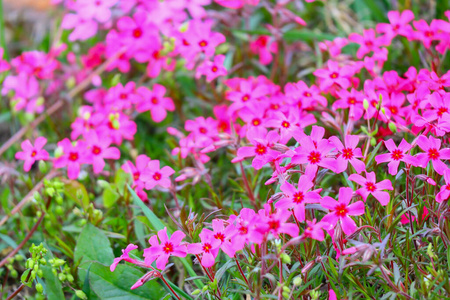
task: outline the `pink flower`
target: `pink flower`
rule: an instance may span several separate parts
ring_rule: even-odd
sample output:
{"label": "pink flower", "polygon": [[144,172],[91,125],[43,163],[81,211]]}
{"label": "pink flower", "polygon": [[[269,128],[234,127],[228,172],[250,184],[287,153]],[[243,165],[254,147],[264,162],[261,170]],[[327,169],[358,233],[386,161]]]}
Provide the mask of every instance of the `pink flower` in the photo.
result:
{"label": "pink flower", "polygon": [[450,197],[450,169],[446,169],[444,172],[444,175],[445,185],[441,186],[440,192],[436,195],[436,198],[435,198],[438,203],[440,203],[446,200]]}
{"label": "pink flower", "polygon": [[411,145],[403,139],[398,147],[397,147],[392,139],[383,142],[390,153],[382,154],[375,157],[375,161],[379,164],[381,163],[388,162],[389,174],[393,175],[397,175],[399,165],[401,161],[405,162],[407,164],[418,165],[418,161],[410,155],[406,154],[411,148]]}
{"label": "pink flower", "polygon": [[417,145],[426,153],[420,153],[415,156],[419,164],[422,168],[426,168],[427,164],[431,159],[434,170],[439,174],[443,175],[445,170],[449,169],[442,160],[443,159],[447,160],[450,159],[450,148],[440,149],[441,145],[441,141],[431,136],[427,138],[426,136],[422,135],[416,139]]}
{"label": "pink flower", "polygon": [[143,101],[139,103],[136,107],[137,111],[141,112],[145,111],[150,110],[151,115],[153,120],[158,123],[164,120],[167,115],[167,111],[174,111],[175,107],[174,103],[172,99],[164,96],[166,92],[166,88],[159,84],[154,84],[152,92],[145,87],[138,87],[137,92],[143,97]]}
{"label": "pink flower", "polygon": [[218,252],[221,242],[213,236],[212,232],[206,229],[203,229],[199,236],[202,242],[198,243],[194,243],[187,246],[187,252],[195,255],[202,254],[201,259],[201,265],[206,268],[212,267],[214,265],[216,256],[217,256]]}
{"label": "pink flower", "polygon": [[120,158],[120,152],[118,148],[114,147],[110,147],[112,140],[107,137],[102,137],[101,139],[95,131],[91,131],[84,136],[87,142],[87,145],[91,152],[92,156],[92,162],[94,173],[97,174],[101,172],[104,169],[105,163],[104,159],[112,159],[116,160]]}
{"label": "pink flower", "polygon": [[147,167],[143,170],[140,178],[145,184],[145,188],[149,190],[153,188],[158,185],[165,188],[170,188],[171,184],[170,176],[176,172],[170,167],[166,166],[160,168],[160,160],[152,160],[148,162]]}
{"label": "pink flower", "polygon": [[335,109],[349,109],[349,118],[355,120],[359,120],[362,116],[364,112],[363,101],[364,97],[363,93],[353,89],[350,92],[344,89],[337,92],[339,99],[333,103],[332,108]]}
{"label": "pink flower", "polygon": [[97,22],[91,19],[86,19],[78,14],[70,13],[65,15],[60,26],[64,29],[74,29],[69,36],[69,41],[73,42],[77,40],[86,40],[92,37],[97,33],[98,27]]}
{"label": "pink flower", "polygon": [[398,34],[406,37],[410,40],[412,40],[414,34],[412,28],[409,24],[414,18],[413,12],[409,10],[405,10],[401,12],[395,11],[388,11],[388,17],[390,24],[383,23],[381,24],[377,24],[376,28],[377,32],[385,34],[384,38],[386,39],[385,44],[390,44],[392,38]]}
{"label": "pink flower", "polygon": [[139,155],[136,159],[136,166],[132,164],[129,160],[122,165],[122,169],[127,173],[131,174],[132,176],[133,182],[133,186],[135,187],[142,188],[146,185],[145,184],[142,180],[141,176],[144,171],[147,167],[147,165],[150,160],[150,159],[147,155],[141,154],[143,155]]}
{"label": "pink flower", "polygon": [[258,223],[257,229],[264,234],[268,233],[272,234],[276,238],[278,238],[280,234],[287,234],[293,237],[297,237],[299,233],[299,229],[297,225],[292,223],[286,222],[292,215],[290,211],[286,209],[277,209],[274,211],[272,211],[270,204],[265,204],[263,209],[259,210],[259,215],[261,219]]}
{"label": "pink flower", "polygon": [[237,9],[242,7],[246,4],[247,4],[255,6],[259,3],[259,0],[213,0],[220,5],[228,8]]}
{"label": "pink flower", "polygon": [[126,248],[127,249],[122,249],[122,254],[120,257],[114,258],[114,262],[111,264],[110,268],[111,272],[114,272],[115,268],[116,268],[120,261],[125,260],[125,261],[133,263],[137,261],[136,260],[129,257],[129,253],[133,250],[137,249],[139,247],[133,244],[129,244]]}
{"label": "pink flower", "polygon": [[284,198],[278,201],[275,205],[276,208],[285,209],[292,209],[295,216],[299,222],[303,222],[305,219],[305,205],[308,203],[319,203],[321,198],[321,197],[317,191],[309,191],[314,185],[310,179],[306,175],[302,175],[299,179],[298,184],[296,189],[291,183],[286,181],[282,184],[280,188],[283,192],[285,196]]}
{"label": "pink flower", "polygon": [[[286,144],[293,136],[295,134],[302,130],[299,124],[299,114],[298,110],[291,109],[287,115],[283,113],[278,111],[273,114],[273,118],[269,120],[266,124],[268,127],[277,128],[280,130],[280,143]],[[301,122],[302,128],[315,123],[315,119],[311,124],[305,122]]]}
{"label": "pink flower", "polygon": [[88,0],[79,0],[76,2],[77,12],[82,13],[83,19],[94,19],[101,23],[105,23],[110,20],[111,16],[111,12],[110,8],[114,6],[119,0],[94,0],[96,1]]}
{"label": "pink flower", "polygon": [[224,220],[220,219],[212,219],[212,225],[213,231],[212,233],[214,238],[220,241],[220,249],[230,257],[234,257],[236,250],[233,244],[231,239],[237,232],[236,228],[232,223],[225,227]]}
{"label": "pink flower", "polygon": [[20,151],[15,154],[16,159],[24,160],[24,164],[23,169],[26,172],[30,171],[33,164],[38,160],[48,160],[49,156],[48,152],[42,148],[47,143],[47,139],[44,137],[38,137],[35,141],[35,145],[33,146],[29,139],[22,142],[21,146],[23,151]]}
{"label": "pink flower", "polygon": [[358,174],[365,170],[365,163],[357,158],[362,158],[361,148],[356,148],[359,141],[359,137],[352,135],[345,135],[345,147],[342,143],[336,136],[332,136],[329,140],[334,144],[340,153],[336,160],[337,164],[336,173],[340,173],[346,170],[349,162],[355,169]]}
{"label": "pink flower", "polygon": [[320,78],[320,90],[326,90],[335,85],[339,86],[346,89],[350,86],[350,82],[349,78],[352,74],[348,67],[340,68],[337,62],[333,61],[328,61],[327,66],[329,67],[326,69],[318,69],[313,73],[316,77]]}
{"label": "pink flower", "polygon": [[441,24],[442,23],[438,21],[444,21],[442,20],[434,20],[429,24],[424,20],[420,20],[418,21],[414,21],[413,23],[414,27],[418,30],[415,32],[415,38],[421,41],[426,49],[430,48],[432,41],[436,40],[438,35],[438,31],[442,29]]}
{"label": "pink flower", "polygon": [[382,206],[387,205],[390,199],[389,193],[381,190],[393,190],[391,181],[386,179],[376,183],[376,176],[374,172],[366,172],[366,178],[362,177],[361,175],[355,174],[350,175],[348,179],[357,183],[363,187],[359,189],[355,192],[358,194],[365,200],[367,200],[368,195],[371,194],[379,201]]}
{"label": "pink flower", "polygon": [[313,126],[310,136],[304,135],[298,138],[300,146],[286,155],[292,156],[291,162],[295,164],[301,164],[306,165],[305,174],[309,176],[309,178],[315,178],[318,168],[321,167],[335,171],[336,167],[335,159],[328,157],[327,156],[334,147],[335,146],[326,139],[322,139],[326,130],[323,127]]}
{"label": "pink flower", "polygon": [[114,143],[120,145],[124,139],[129,140],[133,140],[135,134],[137,130],[137,126],[135,122],[131,120],[129,116],[121,112],[112,112],[107,115],[104,122],[98,129],[98,134],[103,135],[110,136],[113,142]]}
{"label": "pink flower", "polygon": [[187,253],[187,247],[182,241],[186,235],[180,231],[175,231],[169,239],[167,232],[167,226],[165,228],[159,231],[157,235],[152,236],[149,240],[151,247],[144,249],[145,264],[150,265],[156,260],[156,267],[161,270],[165,268],[170,256],[185,257]]}
{"label": "pink flower", "polygon": [[324,235],[323,228],[329,224],[321,222],[316,222],[316,219],[313,219],[313,221],[306,220],[307,225],[303,233],[305,237],[314,239],[319,241],[323,241],[324,239]]}
{"label": "pink flower", "polygon": [[252,166],[256,169],[260,169],[266,164],[275,156],[279,154],[277,151],[271,149],[279,139],[279,134],[275,131],[265,132],[261,134],[250,131],[247,133],[247,137],[253,145],[251,146],[245,146],[238,149],[237,153],[237,157],[232,160],[233,163],[239,162],[249,157],[254,157],[252,162]]}
{"label": "pink flower", "polygon": [[374,29],[367,29],[363,31],[363,35],[362,36],[356,33],[351,33],[349,36],[349,40],[355,43],[358,43],[360,46],[357,52],[357,58],[361,59],[367,54],[371,52],[376,52],[380,51],[379,47],[383,45],[383,38],[377,37]]}
{"label": "pink flower", "polygon": [[208,82],[210,82],[216,78],[220,76],[226,76],[227,74],[227,70],[224,66],[225,55],[218,55],[214,57],[213,61],[207,60],[204,61],[197,69],[196,74],[196,78],[200,78],[203,75],[205,75]]}
{"label": "pink flower", "polygon": [[354,203],[349,205],[352,197],[353,191],[350,187],[340,187],[339,192],[338,201],[328,196],[323,197],[320,203],[325,208],[330,210],[331,212],[324,217],[321,222],[330,224],[333,229],[339,220],[343,230],[346,235],[350,235],[355,231],[357,227],[355,221],[349,216],[358,216],[364,214],[365,207],[363,201],[358,201]]}
{"label": "pink flower", "polygon": [[278,51],[278,47],[277,43],[274,38],[272,41],[271,38],[272,37],[263,35],[263,36],[258,37],[255,41],[250,42],[250,50],[252,53],[259,54],[259,60],[262,65],[268,65],[272,60],[272,54],[270,53],[277,53]]}
{"label": "pink flower", "polygon": [[68,177],[73,180],[77,179],[81,168],[81,164],[86,164],[90,162],[92,158],[90,153],[87,151],[87,147],[85,141],[77,141],[74,146],[71,141],[67,138],[66,138],[58,143],[58,147],[62,148],[63,154],[59,157],[54,160],[54,168],[60,168],[67,167]]}

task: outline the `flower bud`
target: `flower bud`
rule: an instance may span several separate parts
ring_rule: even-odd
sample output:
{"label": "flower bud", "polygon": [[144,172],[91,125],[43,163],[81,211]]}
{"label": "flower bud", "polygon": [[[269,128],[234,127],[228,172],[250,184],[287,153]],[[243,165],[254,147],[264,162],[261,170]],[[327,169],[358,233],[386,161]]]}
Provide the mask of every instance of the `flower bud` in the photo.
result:
{"label": "flower bud", "polygon": [[201,293],[202,292],[198,289],[194,290],[191,294],[192,295],[197,295]]}
{"label": "flower bud", "polygon": [[369,103],[367,99],[364,99],[363,102],[363,106],[366,111],[369,107]]}
{"label": "flower bud", "polygon": [[395,123],[391,122],[388,124],[389,129],[394,133],[398,132],[397,131],[397,125],[396,127]]}
{"label": "flower bud", "polygon": [[283,263],[288,264],[292,263],[291,262],[291,260],[290,256],[285,253],[281,253],[280,257]]}
{"label": "flower bud", "polygon": [[75,295],[79,298],[83,300],[86,300],[87,298],[86,294],[81,290],[76,290]]}
{"label": "flower bud", "polygon": [[293,282],[294,286],[300,286],[302,283],[302,278],[299,276],[298,276],[294,278]]}
{"label": "flower bud", "polygon": [[34,287],[36,287],[36,291],[39,293],[43,293],[43,289],[44,290],[42,285],[43,284],[39,283]]}

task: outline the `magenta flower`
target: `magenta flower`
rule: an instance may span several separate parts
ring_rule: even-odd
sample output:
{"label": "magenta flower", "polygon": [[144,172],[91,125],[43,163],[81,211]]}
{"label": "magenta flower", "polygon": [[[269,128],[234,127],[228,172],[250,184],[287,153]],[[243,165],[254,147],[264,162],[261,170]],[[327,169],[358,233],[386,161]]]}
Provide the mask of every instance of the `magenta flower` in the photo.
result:
{"label": "magenta flower", "polygon": [[367,200],[368,195],[371,194],[379,201],[382,206],[387,205],[390,199],[389,193],[381,190],[393,190],[391,181],[386,179],[376,183],[376,176],[374,172],[366,172],[366,178],[362,177],[361,175],[355,174],[350,175],[348,179],[357,183],[363,187],[359,189],[355,192],[358,194],[365,200]]}
{"label": "magenta flower", "polygon": [[110,20],[111,16],[111,12],[110,8],[114,6],[119,0],[98,0],[94,1],[90,0],[77,0],[76,5],[78,12],[81,13],[84,19],[94,19],[101,23],[105,23]]}
{"label": "magenta flower", "polygon": [[131,174],[132,176],[133,182],[133,186],[142,189],[145,185],[141,177],[142,174],[147,167],[147,165],[150,161],[151,160],[147,155],[141,154],[143,155],[139,155],[136,159],[136,166],[132,164],[129,160],[122,165],[122,169],[127,173]]}
{"label": "magenta flower", "polygon": [[7,61],[5,60],[3,60],[4,53],[4,49],[0,47],[0,73],[2,73],[10,69],[10,67]]}
{"label": "magenta flower", "polygon": [[309,178],[314,178],[319,167],[318,166],[336,171],[336,163],[334,158],[326,157],[335,146],[326,139],[322,139],[325,132],[324,127],[313,126],[310,136],[301,136],[298,140],[301,146],[296,148],[294,151],[291,162],[295,164],[302,164],[306,165],[305,173]]}
{"label": "magenta flower", "polygon": [[122,249],[122,254],[120,257],[114,258],[114,260],[110,267],[111,272],[114,272],[115,268],[116,268],[120,261],[124,260],[128,262],[132,263],[136,262],[136,260],[129,257],[129,252],[138,248],[139,247],[133,244],[129,244],[126,248],[127,249]]}
{"label": "magenta flower", "polygon": [[98,133],[103,136],[110,136],[114,144],[120,145],[124,139],[129,140],[133,140],[134,136],[137,131],[137,126],[135,122],[131,120],[129,116],[121,112],[110,112],[107,116],[102,125],[100,125],[98,129]]}
{"label": "magenta flower", "polygon": [[345,135],[345,147],[339,139],[335,136],[330,137],[330,141],[335,145],[337,149],[340,153],[336,160],[337,167],[336,169],[336,173],[340,173],[346,170],[349,162],[355,169],[358,174],[365,170],[365,163],[357,158],[362,158],[361,148],[356,148],[359,141],[359,137],[352,135]]}
{"label": "magenta flower", "polygon": [[221,243],[219,239],[214,238],[213,233],[207,229],[203,229],[199,236],[202,242],[198,243],[194,243],[187,246],[187,252],[196,255],[202,254],[201,259],[201,265],[206,268],[212,267],[215,263],[215,259],[217,256],[219,248]]}
{"label": "magenta flower", "polygon": [[186,235],[182,232],[178,230],[173,233],[169,239],[167,232],[167,227],[157,232],[157,235],[152,236],[149,240],[151,247],[144,249],[143,255],[145,259],[145,264],[150,265],[156,260],[156,267],[161,270],[165,268],[170,256],[185,257],[187,254],[187,247],[182,241]]}
{"label": "magenta flower", "polygon": [[350,92],[344,89],[337,91],[339,99],[333,103],[332,108],[335,109],[349,109],[349,118],[352,118],[354,120],[359,120],[362,116],[364,112],[363,101],[365,95],[361,92],[357,91],[353,88]]}
{"label": "magenta flower", "polygon": [[387,13],[390,24],[385,23],[377,24],[376,29],[377,33],[385,33],[385,44],[390,44],[392,38],[397,35],[401,35],[406,37],[412,41],[413,33],[412,27],[408,24],[414,19],[414,13],[410,10],[405,10],[401,12],[395,11],[390,11]]}
{"label": "magenta flower", "polygon": [[231,240],[231,238],[238,232],[233,224],[230,224],[226,226],[224,220],[220,219],[213,219],[212,222],[213,233],[214,238],[220,241],[220,249],[230,257],[234,257],[236,250]]}
{"label": "magenta flower", "polygon": [[383,38],[377,37],[374,29],[367,29],[363,31],[363,35],[360,35],[356,33],[351,33],[349,36],[349,40],[355,43],[358,43],[360,46],[357,52],[357,58],[361,59],[367,54],[373,51],[373,52],[377,52],[380,50],[379,47],[383,46]]}
{"label": "magenta flower", "polygon": [[357,228],[356,224],[350,216],[358,216],[364,214],[365,207],[363,201],[358,201],[354,203],[349,205],[352,198],[353,190],[348,187],[340,187],[339,192],[338,201],[328,196],[323,197],[320,203],[325,208],[330,210],[330,213],[325,216],[321,221],[321,222],[329,224],[333,229],[339,220],[345,234],[348,235],[352,234]]}
{"label": "magenta flower", "polygon": [[328,61],[327,66],[329,67],[326,69],[318,69],[313,73],[316,77],[320,78],[320,90],[326,90],[335,85],[339,86],[345,89],[350,87],[350,82],[349,78],[352,74],[348,67],[344,67],[340,68],[337,62],[333,61]]}
{"label": "magenta flower", "polygon": [[262,65],[268,65],[272,60],[272,53],[277,53],[278,51],[278,46],[276,40],[271,38],[271,36],[264,35],[259,37],[254,41],[250,42],[250,50],[252,53],[259,54],[259,60]]}
{"label": "magenta flower", "polygon": [[[287,115],[281,112],[274,112],[272,119],[268,120],[266,124],[268,127],[277,128],[280,130],[280,143],[285,144],[292,138],[294,134],[302,130],[299,125],[299,114],[297,110],[290,110]],[[303,128],[311,124],[306,124],[302,122],[302,126]]]}
{"label": "magenta flower", "polygon": [[431,160],[434,169],[438,174],[443,175],[445,170],[449,169],[442,160],[442,159],[446,160],[450,159],[450,148],[440,149],[441,145],[441,141],[431,136],[428,139],[425,135],[421,135],[416,139],[417,145],[426,153],[420,153],[415,156],[419,164],[422,168],[426,168],[429,161]]}
{"label": "magenta flower", "polygon": [[60,168],[67,167],[68,177],[73,180],[77,179],[81,168],[81,164],[86,164],[90,162],[92,158],[90,153],[87,151],[87,147],[85,141],[78,141],[74,144],[68,139],[66,138],[58,143],[58,147],[62,148],[63,154],[59,157],[54,160],[54,168]]}
{"label": "magenta flower", "polygon": [[249,131],[247,133],[247,137],[253,145],[251,146],[245,146],[238,149],[237,153],[237,157],[232,160],[232,163],[240,162],[246,158],[250,157],[254,157],[252,162],[252,166],[256,169],[260,169],[271,160],[273,156],[278,155],[277,151],[271,149],[279,139],[279,134],[275,131],[271,131],[266,134],[258,134],[257,132]]}
{"label": "magenta flower", "polygon": [[142,112],[149,110],[151,114],[153,121],[158,123],[164,120],[167,115],[167,111],[174,111],[175,107],[174,103],[172,99],[164,96],[166,92],[166,88],[159,84],[154,84],[152,92],[145,87],[138,87],[137,92],[143,97],[143,101],[139,103],[136,107],[137,111]]}
{"label": "magenta flower", "polygon": [[16,159],[24,160],[24,164],[23,169],[26,172],[30,171],[31,168],[34,163],[39,160],[48,160],[49,156],[48,152],[42,148],[47,143],[47,139],[44,137],[38,137],[35,141],[35,145],[33,146],[29,139],[22,142],[21,146],[23,151],[20,151],[15,154]]}
{"label": "magenta flower", "polygon": [[92,160],[93,170],[95,174],[99,173],[104,169],[105,163],[104,159],[112,159],[116,160],[120,158],[120,152],[118,148],[114,147],[110,147],[112,141],[109,137],[104,137],[100,138],[96,131],[91,131],[84,136],[87,142],[87,145],[91,152],[92,156]]}
{"label": "magenta flower", "polygon": [[292,223],[286,222],[292,215],[290,211],[286,209],[277,209],[273,212],[271,208],[270,204],[265,204],[263,209],[259,210],[259,215],[261,219],[257,224],[257,230],[265,234],[270,233],[276,238],[278,238],[280,234],[287,234],[293,237],[297,237],[299,233],[299,229],[297,225]]}
{"label": "magenta flower", "polygon": [[265,96],[268,92],[267,86],[262,84],[254,85],[250,80],[246,80],[240,79],[239,82],[239,91],[231,91],[226,94],[226,99],[234,102],[229,109],[230,112],[233,112],[242,108],[248,106],[248,104],[256,100],[258,100]]}
{"label": "magenta flower", "polygon": [[78,14],[74,13],[70,13],[65,15],[60,26],[64,29],[74,29],[69,36],[69,41],[73,42],[77,40],[86,40],[92,37],[97,33],[98,29],[98,23],[91,19],[86,19]]}
{"label": "magenta flower", "polygon": [[406,153],[411,149],[411,145],[403,139],[400,143],[398,147],[397,147],[392,139],[383,142],[390,153],[382,154],[375,157],[375,161],[379,164],[381,163],[388,162],[389,174],[393,175],[397,175],[399,165],[401,161],[405,162],[407,164],[411,164],[415,166],[418,165],[417,159]]}
{"label": "magenta flower", "polygon": [[171,167],[167,166],[160,168],[160,160],[152,160],[148,162],[147,167],[143,171],[140,178],[145,184],[145,188],[149,190],[153,188],[158,185],[168,189],[171,185],[171,181],[169,177],[176,172]]}
{"label": "magenta flower", "polygon": [[445,185],[442,186],[439,193],[435,196],[437,197],[435,198],[438,203],[440,203],[446,200],[450,197],[450,169],[447,169],[444,171],[444,175]]}
{"label": "magenta flower", "polygon": [[324,239],[324,234],[323,230],[324,226],[327,226],[327,223],[323,223],[322,221],[318,222],[314,218],[313,221],[306,220],[307,225],[303,233],[305,237],[314,239],[319,241],[323,241]]}
{"label": "magenta flower", "polygon": [[203,75],[205,75],[208,82],[210,82],[216,78],[220,76],[226,76],[227,74],[227,70],[224,66],[225,55],[218,55],[214,57],[213,61],[207,60],[206,60],[197,68],[196,73],[196,78],[200,78]]}
{"label": "magenta flower", "polygon": [[280,188],[283,192],[286,197],[278,201],[275,205],[276,208],[283,209],[292,209],[295,216],[299,222],[303,222],[305,219],[305,207],[306,203],[319,203],[321,198],[321,197],[317,191],[309,191],[314,185],[310,179],[306,175],[302,175],[299,180],[297,188],[287,181],[282,184]]}

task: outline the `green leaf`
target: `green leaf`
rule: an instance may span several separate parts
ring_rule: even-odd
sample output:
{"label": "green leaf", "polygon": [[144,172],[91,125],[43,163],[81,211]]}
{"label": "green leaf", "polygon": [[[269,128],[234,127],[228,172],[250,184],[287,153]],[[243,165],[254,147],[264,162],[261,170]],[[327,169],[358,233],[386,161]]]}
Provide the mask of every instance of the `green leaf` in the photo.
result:
{"label": "green leaf", "polygon": [[131,286],[145,274],[137,269],[131,266],[123,264],[119,264],[116,268],[114,272],[111,272],[109,267],[98,263],[91,264],[89,275],[89,280],[92,291],[101,299],[128,300],[136,300],[153,299],[158,300],[163,298],[166,294],[165,290],[155,281],[149,281],[137,289],[131,290]]}
{"label": "green leaf", "polygon": [[317,41],[329,40],[333,40],[336,36],[329,34],[304,30],[291,30],[284,33],[284,39],[289,42],[302,41],[306,42]]}
{"label": "green leaf", "polygon": [[[142,210],[144,214],[150,222],[154,230],[158,231],[163,229],[167,226],[163,224],[163,223],[142,201],[136,194],[134,190],[128,185],[128,188],[131,194],[134,201]],[[167,231],[171,233],[174,232],[169,228],[167,228]]]}
{"label": "green leaf", "polygon": [[67,197],[71,199],[79,205],[84,209],[88,207],[90,202],[88,194],[86,188],[80,183],[76,181],[71,181],[65,184],[64,193]]}
{"label": "green leaf", "polygon": [[104,204],[105,207],[108,208],[112,207],[117,201],[120,197],[119,193],[115,190],[115,185],[111,186],[112,185],[108,185],[104,190],[102,196]]}
{"label": "green leaf", "polygon": [[103,232],[103,231],[97,228],[93,224],[88,223],[83,229],[79,236],[75,249],[74,256],[74,260],[80,262],[78,274],[81,281],[84,281],[86,274],[86,270],[88,267],[88,262],[99,262],[108,265],[112,263],[114,259],[114,255],[112,250],[110,244],[109,240]]}

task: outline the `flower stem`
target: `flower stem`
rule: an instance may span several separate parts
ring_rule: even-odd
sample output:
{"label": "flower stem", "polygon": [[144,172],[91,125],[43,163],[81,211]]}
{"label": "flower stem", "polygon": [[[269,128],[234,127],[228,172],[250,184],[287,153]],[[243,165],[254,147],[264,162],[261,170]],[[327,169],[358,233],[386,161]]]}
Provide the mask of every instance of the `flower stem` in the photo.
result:
{"label": "flower stem", "polygon": [[178,295],[172,288],[170,285],[165,279],[163,275],[160,276],[162,277],[160,277],[165,284],[170,290],[175,297],[179,300],[181,300],[181,299]]}

